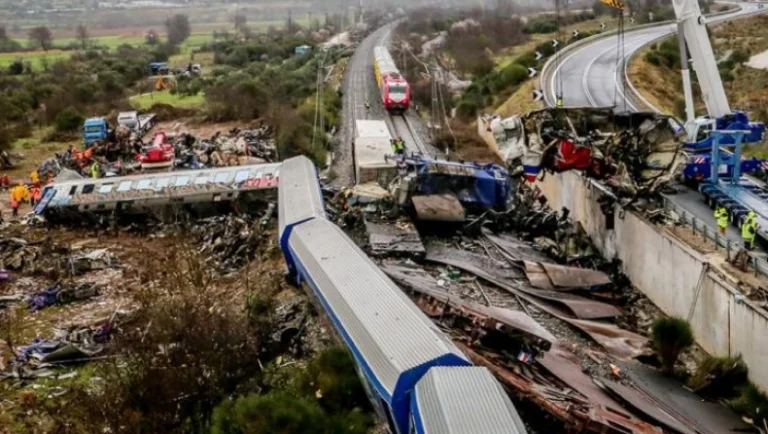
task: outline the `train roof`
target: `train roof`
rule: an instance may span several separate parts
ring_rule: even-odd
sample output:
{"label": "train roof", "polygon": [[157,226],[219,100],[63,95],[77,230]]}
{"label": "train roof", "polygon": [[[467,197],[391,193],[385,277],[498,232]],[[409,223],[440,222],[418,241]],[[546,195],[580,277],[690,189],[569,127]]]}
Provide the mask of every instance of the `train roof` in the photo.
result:
{"label": "train roof", "polygon": [[378,392],[390,399],[396,396],[402,398],[429,366],[444,365],[469,365],[467,359],[458,349],[368,257],[361,249],[334,224],[326,220],[315,219],[293,228],[289,241],[290,253],[298,264],[337,328],[359,362],[370,375]]}
{"label": "train roof", "polygon": [[387,48],[382,46],[377,46],[374,50],[374,59],[376,63],[381,74],[385,76],[394,73],[400,74],[400,72],[396,65]]}
{"label": "train roof", "polygon": [[45,205],[46,209],[84,204],[95,205],[133,200],[170,199],[205,193],[242,191],[276,187],[273,183],[262,185],[259,181],[268,178],[276,179],[279,175],[280,163],[237,166],[196,170],[188,170],[135,175],[120,177],[109,177],[96,179],[86,178],[56,182],[46,187],[46,194],[51,196]]}
{"label": "train roof", "polygon": [[510,399],[500,384],[486,368],[478,367],[437,367],[429,370],[416,387],[412,407],[416,432],[422,434],[523,434],[527,432],[521,419]]}
{"label": "train roof", "polygon": [[363,120],[359,119],[355,121],[355,132],[356,138],[363,137],[383,137],[388,139],[391,138],[389,129],[385,121],[381,120]]}
{"label": "train roof", "polygon": [[281,171],[283,176],[279,188],[278,198],[279,208],[279,235],[282,247],[287,241],[284,237],[284,232],[295,224],[314,218],[326,218],[322,196],[318,185],[316,168],[308,158],[301,156],[285,160],[282,164]]}

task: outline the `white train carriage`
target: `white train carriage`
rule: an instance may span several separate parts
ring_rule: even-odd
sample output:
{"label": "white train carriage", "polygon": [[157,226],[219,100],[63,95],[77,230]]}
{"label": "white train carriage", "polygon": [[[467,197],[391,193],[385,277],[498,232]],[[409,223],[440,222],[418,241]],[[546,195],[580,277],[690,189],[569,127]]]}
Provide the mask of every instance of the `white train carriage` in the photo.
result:
{"label": "white train carriage", "polygon": [[138,209],[171,204],[233,201],[245,192],[276,189],[279,178],[280,163],[229,167],[208,169],[157,173],[95,179],[89,178],[54,183],[45,187],[40,204],[34,209],[39,214],[62,209],[83,212],[91,212]]}
{"label": "white train carriage", "polygon": [[472,367],[448,368],[438,367],[430,370],[417,385],[411,402],[411,433],[424,434],[526,434],[526,429],[519,415],[504,389],[487,369],[482,367]]}
{"label": "white train carriage", "polygon": [[469,366],[470,362],[458,349],[372,261],[335,224],[323,219],[312,219],[293,228],[289,240],[289,252],[300,279],[310,286],[356,360],[365,386],[380,415],[388,420],[393,433],[407,433],[409,419],[410,393],[420,378],[433,366]]}

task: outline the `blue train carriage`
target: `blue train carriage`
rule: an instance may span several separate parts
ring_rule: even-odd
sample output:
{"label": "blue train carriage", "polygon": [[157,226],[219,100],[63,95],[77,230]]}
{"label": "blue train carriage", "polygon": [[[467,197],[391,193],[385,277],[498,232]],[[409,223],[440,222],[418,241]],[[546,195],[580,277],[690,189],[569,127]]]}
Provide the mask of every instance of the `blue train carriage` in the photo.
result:
{"label": "blue train carriage", "polygon": [[419,381],[412,396],[411,405],[411,434],[526,434],[525,426],[506,392],[489,370],[482,367],[440,367],[430,369],[426,375]]}
{"label": "blue train carriage", "polygon": [[404,434],[408,432],[410,417],[410,396],[417,383],[434,366],[471,366],[470,362],[458,349],[338,227],[326,219],[321,207],[316,206],[323,203],[314,169],[306,158],[299,157],[285,162],[281,170],[280,198],[288,201],[281,200],[279,205],[281,246],[290,270],[299,283],[305,283],[310,287],[354,358],[362,381],[370,398],[381,418],[387,421],[393,433]]}

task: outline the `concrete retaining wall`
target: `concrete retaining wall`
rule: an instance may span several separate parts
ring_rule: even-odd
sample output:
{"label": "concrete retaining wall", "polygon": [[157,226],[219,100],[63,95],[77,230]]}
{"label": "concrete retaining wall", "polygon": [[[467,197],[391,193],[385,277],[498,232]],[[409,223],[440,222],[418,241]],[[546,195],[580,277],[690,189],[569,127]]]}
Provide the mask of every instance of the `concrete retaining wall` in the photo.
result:
{"label": "concrete retaining wall", "polygon": [[575,173],[570,172],[557,175],[548,175],[538,185],[554,209],[568,208],[571,212],[571,218],[582,225],[600,251],[609,259],[618,258],[623,262],[623,270],[635,286],[650,298],[652,302],[668,315],[689,318],[699,344],[710,354],[722,356],[741,354],[749,367],[751,380],[764,389],[768,390],[768,318],[765,311],[750,302],[736,289],[733,278],[713,269],[710,257],[691,248],[664,229],[651,224],[633,212],[620,213],[618,206],[613,217],[613,229],[606,229],[606,219],[597,201],[605,192],[601,187]]}

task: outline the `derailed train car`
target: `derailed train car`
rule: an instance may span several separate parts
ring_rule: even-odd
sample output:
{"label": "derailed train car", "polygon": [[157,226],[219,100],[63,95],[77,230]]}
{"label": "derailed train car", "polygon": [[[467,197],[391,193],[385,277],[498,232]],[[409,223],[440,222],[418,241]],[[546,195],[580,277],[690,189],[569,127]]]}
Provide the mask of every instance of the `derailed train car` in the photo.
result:
{"label": "derailed train car", "polygon": [[144,213],[158,214],[165,210],[184,209],[191,212],[202,213],[213,207],[231,206],[236,203],[246,206],[249,201],[274,196],[279,180],[280,163],[167,172],[95,179],[87,178],[56,182],[45,187],[40,202],[34,211],[50,220],[79,218],[109,214],[119,214],[130,215]]}
{"label": "derailed train car", "polygon": [[[395,434],[418,433],[494,433],[517,434],[525,431],[514,408],[501,387],[485,368],[473,367],[468,359],[354,243],[334,224],[326,219],[315,168],[307,158],[298,157],[283,162],[279,192],[279,239],[291,276],[308,287],[353,357],[363,384],[378,414]],[[445,389],[446,374],[435,369],[464,369],[466,373],[476,373],[478,382],[458,382],[450,388]],[[439,385],[424,385],[419,403],[415,392],[429,374],[438,376]],[[506,415],[488,419],[480,407],[501,411]],[[476,406],[453,405],[468,395],[476,400]],[[441,407],[450,408],[457,413],[449,415],[439,411]],[[465,422],[460,427],[455,424],[456,416]]]}

